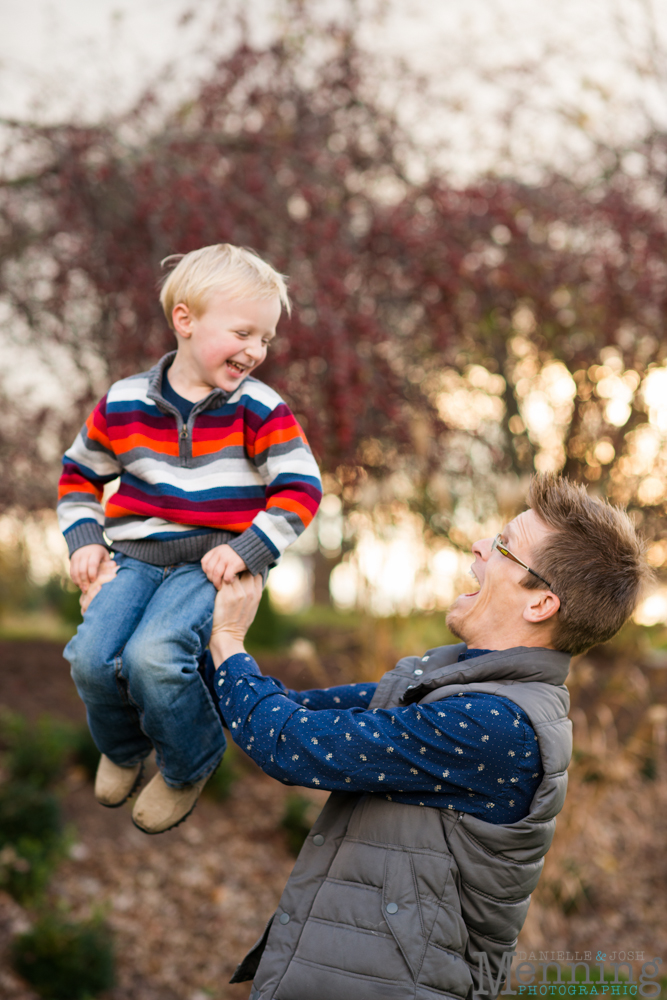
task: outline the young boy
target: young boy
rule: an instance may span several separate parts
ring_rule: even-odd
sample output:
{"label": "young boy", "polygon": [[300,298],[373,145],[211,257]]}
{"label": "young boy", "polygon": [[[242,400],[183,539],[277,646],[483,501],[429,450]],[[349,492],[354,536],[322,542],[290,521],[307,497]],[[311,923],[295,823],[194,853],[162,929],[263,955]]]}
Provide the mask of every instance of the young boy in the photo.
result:
{"label": "young boy", "polygon": [[[131,818],[146,833],[160,833],[180,823],[193,810],[201,789],[222,758],[226,745],[220,718],[197,668],[209,640],[216,589],[242,572],[264,573],[312,520],[321,499],[320,475],[302,430],[281,397],[251,374],[263,361],[288,298],[284,278],[252,252],[229,245],[215,245],[184,255],[165,281],[159,299],[177,340],[177,350],[164,356],[152,370],[116,382],[94,410],[63,461],[57,512],[71,555],[71,578],[81,589],[95,594],[77,633],[65,650],[79,694],[86,705],[91,733],[102,755],[94,793],[103,806],[120,806],[139,787],[144,759],[154,747],[159,771],[137,798]],[[103,486],[120,476],[120,486],[102,509]],[[105,533],[111,544],[116,572],[110,574]],[[95,593],[103,576],[112,578]]]}

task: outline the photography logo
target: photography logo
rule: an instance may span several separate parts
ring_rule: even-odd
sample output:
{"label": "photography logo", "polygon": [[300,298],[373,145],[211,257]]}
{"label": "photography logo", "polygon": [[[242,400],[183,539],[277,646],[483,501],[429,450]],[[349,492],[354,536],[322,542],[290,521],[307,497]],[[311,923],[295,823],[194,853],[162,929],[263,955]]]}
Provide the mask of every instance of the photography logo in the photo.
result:
{"label": "photography logo", "polygon": [[[544,951],[527,953],[510,951],[504,952],[500,964],[496,955],[490,963],[487,952],[473,952],[472,956],[478,961],[475,994],[479,996],[588,996],[605,997],[624,996],[659,997],[661,992],[660,978],[662,958],[656,957],[645,961],[644,952],[634,950],[613,952],[597,950],[594,958],[591,950],[579,953]],[[633,963],[643,962],[638,977]],[[513,966],[515,957],[519,963]],[[496,968],[493,975],[492,963]]]}

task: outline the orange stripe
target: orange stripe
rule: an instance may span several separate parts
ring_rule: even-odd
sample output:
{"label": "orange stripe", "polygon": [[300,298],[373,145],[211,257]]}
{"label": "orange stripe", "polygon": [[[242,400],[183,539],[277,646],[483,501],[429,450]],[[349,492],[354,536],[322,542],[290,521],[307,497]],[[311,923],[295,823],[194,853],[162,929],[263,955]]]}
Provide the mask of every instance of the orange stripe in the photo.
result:
{"label": "orange stripe", "polygon": [[107,433],[96,426],[94,422],[95,410],[89,417],[86,423],[86,427],[88,438],[102,444],[108,451],[114,451]]}
{"label": "orange stripe", "polygon": [[138,433],[129,435],[127,438],[117,439],[114,440],[114,452],[119,455],[135,448],[145,448],[153,452],[175,456],[179,454],[178,440],[160,442]]}
{"label": "orange stripe", "polygon": [[87,481],[82,482],[69,485],[65,483],[61,484],[59,488],[59,499],[72,492],[81,493],[88,493],[99,499],[103,495],[103,490],[97,488]]}
{"label": "orange stripe", "polygon": [[243,447],[244,441],[244,437],[242,433],[235,433],[216,440],[193,440],[193,456],[206,455],[216,452],[220,452],[227,447]]}
{"label": "orange stripe", "polygon": [[275,497],[270,499],[267,504],[267,511],[272,508],[277,508],[291,511],[297,514],[304,523],[305,527],[309,524],[313,517],[313,513],[302,504],[295,500],[288,498]]}
{"label": "orange stripe", "polygon": [[259,451],[274,444],[283,443],[298,438],[302,438],[299,428],[296,426],[276,430],[255,439],[254,446],[255,451]]}

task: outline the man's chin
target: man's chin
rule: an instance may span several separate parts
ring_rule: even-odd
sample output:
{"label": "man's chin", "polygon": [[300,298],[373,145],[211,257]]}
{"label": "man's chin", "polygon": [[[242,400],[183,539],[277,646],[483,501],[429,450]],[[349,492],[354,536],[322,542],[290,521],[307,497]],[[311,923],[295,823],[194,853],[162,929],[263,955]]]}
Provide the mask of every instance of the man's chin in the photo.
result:
{"label": "man's chin", "polygon": [[460,607],[457,607],[458,599],[446,615],[446,624],[450,632],[456,637],[467,643],[465,633],[465,614]]}

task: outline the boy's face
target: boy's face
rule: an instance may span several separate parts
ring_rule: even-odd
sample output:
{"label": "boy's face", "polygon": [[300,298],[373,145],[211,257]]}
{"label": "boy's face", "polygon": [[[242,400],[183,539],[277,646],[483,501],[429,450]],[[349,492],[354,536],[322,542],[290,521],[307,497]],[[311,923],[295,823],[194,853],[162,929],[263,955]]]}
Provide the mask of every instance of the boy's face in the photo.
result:
{"label": "boy's face", "polygon": [[268,345],[274,337],[281,310],[281,304],[278,296],[263,300],[243,299],[230,300],[221,293],[214,293],[209,300],[203,313],[197,317],[182,302],[174,307],[173,320],[178,339],[179,369],[188,376],[193,388],[205,387],[217,387],[232,393],[244,378],[262,363],[266,356]]}

